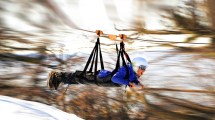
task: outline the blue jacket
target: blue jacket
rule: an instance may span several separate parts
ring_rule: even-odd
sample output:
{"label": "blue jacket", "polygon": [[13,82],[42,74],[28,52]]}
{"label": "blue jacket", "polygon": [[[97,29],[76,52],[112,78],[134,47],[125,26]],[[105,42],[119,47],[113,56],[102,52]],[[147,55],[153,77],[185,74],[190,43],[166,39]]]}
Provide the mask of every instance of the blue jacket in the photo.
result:
{"label": "blue jacket", "polygon": [[132,68],[132,65],[131,64],[127,64],[128,69],[129,73],[129,78],[127,79],[125,78],[127,74],[126,69],[126,67],[124,66],[121,67],[116,74],[114,74],[111,80],[112,80],[112,82],[119,84],[129,85],[129,82],[132,82],[136,84],[137,86],[139,82],[137,77],[135,73]]}

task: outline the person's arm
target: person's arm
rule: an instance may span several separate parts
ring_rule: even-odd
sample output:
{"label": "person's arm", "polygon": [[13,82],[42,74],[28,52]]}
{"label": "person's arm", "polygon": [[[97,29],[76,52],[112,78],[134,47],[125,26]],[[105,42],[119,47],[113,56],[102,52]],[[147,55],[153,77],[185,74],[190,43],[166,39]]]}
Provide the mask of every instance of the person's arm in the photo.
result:
{"label": "person's arm", "polygon": [[133,82],[129,82],[129,87],[132,87],[130,88],[134,87],[135,84],[141,86],[141,89],[144,89],[144,85],[140,82],[137,83],[139,84],[137,84]]}
{"label": "person's arm", "polygon": [[139,83],[139,81],[137,77],[132,68],[132,66],[129,66],[129,82],[131,83],[135,83],[133,84],[138,85]]}
{"label": "person's arm", "polygon": [[140,81],[139,84],[140,85],[143,90],[144,88],[144,86]]}

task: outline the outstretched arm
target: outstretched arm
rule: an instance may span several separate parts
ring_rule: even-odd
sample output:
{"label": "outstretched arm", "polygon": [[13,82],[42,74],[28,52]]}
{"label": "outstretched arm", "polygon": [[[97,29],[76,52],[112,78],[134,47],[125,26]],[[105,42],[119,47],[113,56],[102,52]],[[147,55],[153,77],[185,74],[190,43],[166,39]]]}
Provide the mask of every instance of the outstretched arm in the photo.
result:
{"label": "outstretched arm", "polygon": [[133,86],[135,85],[141,86],[141,89],[144,89],[144,85],[140,82],[138,80],[138,83],[130,82],[129,81],[129,86],[131,87],[135,87]]}

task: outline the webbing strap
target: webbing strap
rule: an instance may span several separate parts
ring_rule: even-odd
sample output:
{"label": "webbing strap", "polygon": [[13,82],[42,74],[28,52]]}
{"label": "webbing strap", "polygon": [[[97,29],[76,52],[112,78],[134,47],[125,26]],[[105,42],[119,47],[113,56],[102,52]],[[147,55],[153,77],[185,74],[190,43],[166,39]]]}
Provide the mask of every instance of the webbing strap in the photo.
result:
{"label": "webbing strap", "polygon": [[96,49],[96,46],[95,46],[91,53],[89,58],[82,73],[85,73],[89,65],[94,53]]}
{"label": "webbing strap", "polygon": [[[88,72],[93,73],[94,79],[96,84],[98,83],[97,80],[97,69],[98,59],[100,59],[101,69],[104,69],[104,66],[102,54],[100,45],[100,41],[98,37],[97,40],[93,49],[90,55],[83,71],[81,72],[80,77],[85,77],[86,75],[87,70],[90,63],[91,63],[91,64],[90,68]],[[94,72],[92,72],[93,70],[93,66],[94,68]]]}
{"label": "webbing strap", "polygon": [[123,64],[123,66],[126,66],[126,64],[123,53],[124,53],[122,49],[121,54],[121,56]]}
{"label": "webbing strap", "polygon": [[[92,51],[88,60],[83,71],[83,73],[86,72],[89,65],[91,62],[91,66],[89,71],[92,71],[94,63],[94,61],[97,54],[98,57],[98,49],[99,51],[100,57],[101,69],[104,69],[103,57],[102,56],[100,44],[99,38],[97,38],[97,41],[95,45],[93,50]],[[95,61],[95,64],[99,63],[98,62],[98,61],[99,60]],[[92,59],[93,57],[93,61]]]}
{"label": "webbing strap", "polygon": [[126,53],[124,49],[123,51],[125,56],[127,60],[131,63],[131,61],[129,55],[128,56],[127,51]]}
{"label": "webbing strap", "polygon": [[129,71],[128,66],[126,64],[123,54],[125,51],[123,50],[121,55],[123,60],[123,65],[124,65],[126,69],[126,74],[127,72],[125,79],[128,79],[130,74]]}
{"label": "webbing strap", "polygon": [[94,72],[94,79],[96,84],[98,84],[97,79],[97,75],[96,77],[97,73],[97,69],[98,57],[98,50],[97,48],[96,53],[95,65]]}
{"label": "webbing strap", "polygon": [[118,70],[120,67],[120,56],[122,51],[119,51],[117,59],[116,68],[114,68]]}
{"label": "webbing strap", "polygon": [[124,67],[125,65],[126,70],[126,74],[127,72],[125,79],[129,78],[129,70],[127,65],[126,64],[123,53],[124,53],[122,49],[121,56],[123,64]]}
{"label": "webbing strap", "polygon": [[91,66],[89,72],[92,72],[93,67],[95,59],[95,54],[97,50],[96,48],[93,55],[92,63],[91,61]]}
{"label": "webbing strap", "polygon": [[119,53],[118,45],[116,43],[116,48],[117,56]]}
{"label": "webbing strap", "polygon": [[[117,51],[118,55],[117,57],[117,61],[114,71],[112,72],[112,76],[113,75],[117,72],[120,67],[120,56],[122,60],[122,65],[126,67],[126,71],[127,73],[125,78],[127,78],[125,79],[129,78],[129,70],[127,64],[126,66],[126,62],[124,56],[125,56],[127,60],[131,63],[131,61],[128,55],[125,51],[124,49],[124,45],[123,40],[120,44],[120,49],[118,53]],[[118,50],[117,44],[116,46],[116,50]]]}
{"label": "webbing strap", "polygon": [[104,66],[103,59],[102,55],[100,42],[97,44],[99,45],[100,57],[101,69],[104,70]]}

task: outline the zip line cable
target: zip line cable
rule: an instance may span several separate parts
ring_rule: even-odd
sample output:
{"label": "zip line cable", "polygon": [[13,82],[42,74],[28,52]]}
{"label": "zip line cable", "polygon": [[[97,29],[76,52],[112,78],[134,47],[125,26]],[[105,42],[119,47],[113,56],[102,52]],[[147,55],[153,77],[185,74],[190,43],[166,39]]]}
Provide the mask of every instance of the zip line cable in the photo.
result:
{"label": "zip line cable", "polygon": [[[160,43],[166,43],[177,44],[181,43],[192,44],[209,44],[207,43],[190,43],[184,42],[170,41],[165,41],[157,40],[153,40],[141,38],[136,37],[138,38],[133,38],[128,36],[124,34],[115,35],[111,34],[103,33],[99,36],[101,37],[105,37],[108,38],[112,40],[116,40],[116,37],[118,37],[122,38],[123,35],[126,39],[127,40],[141,40],[149,42]],[[79,28],[75,28],[78,30],[85,31],[86,32],[95,33],[95,31],[87,30]],[[98,31],[97,29],[96,31]],[[111,38],[112,37],[114,38]]]}

